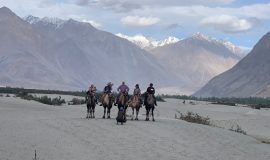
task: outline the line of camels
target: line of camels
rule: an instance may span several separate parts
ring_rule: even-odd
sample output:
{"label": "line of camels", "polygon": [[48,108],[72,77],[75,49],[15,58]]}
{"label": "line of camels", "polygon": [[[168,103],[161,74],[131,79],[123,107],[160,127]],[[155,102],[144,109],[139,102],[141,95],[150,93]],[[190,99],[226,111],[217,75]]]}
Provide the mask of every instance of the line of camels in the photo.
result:
{"label": "line of camels", "polygon": [[[103,96],[103,101],[102,99],[101,104],[104,108],[104,113],[102,118],[105,118],[107,112],[107,118],[110,119],[110,114],[113,104],[117,104],[118,108],[119,111],[122,106],[124,108],[125,116],[126,114],[126,109],[131,106],[132,111],[132,115],[131,120],[135,119],[134,118],[134,110],[136,110],[136,115],[135,120],[138,120],[138,116],[140,108],[142,107],[141,100],[139,99],[143,98],[138,95],[135,95],[130,98],[123,93],[120,94],[117,103],[112,93],[105,93]],[[95,118],[95,107],[97,103],[97,100],[94,94],[95,93],[92,93],[86,96],[87,114],[86,118]],[[146,110],[146,117],[145,121],[149,121],[149,115],[151,111],[152,121],[155,121],[154,117],[155,101],[154,95],[150,94],[148,94],[146,100],[145,106]]]}

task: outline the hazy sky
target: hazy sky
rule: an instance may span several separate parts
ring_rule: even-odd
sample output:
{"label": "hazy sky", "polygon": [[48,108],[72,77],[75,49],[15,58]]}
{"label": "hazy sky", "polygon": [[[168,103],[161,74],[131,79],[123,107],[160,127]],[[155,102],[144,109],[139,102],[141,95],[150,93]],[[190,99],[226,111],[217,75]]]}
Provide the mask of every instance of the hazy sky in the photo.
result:
{"label": "hazy sky", "polygon": [[140,34],[157,39],[162,39],[170,36],[174,36],[181,39],[192,35],[197,32],[201,32],[210,36],[228,40],[240,46],[247,47],[253,47],[258,40],[262,36],[270,30],[270,0],[0,0],[0,6],[6,6],[12,10],[21,17],[29,15],[40,17],[56,17],[64,19],[72,18],[78,20],[88,22],[92,24],[100,29],[114,33],[121,33],[131,36]]}

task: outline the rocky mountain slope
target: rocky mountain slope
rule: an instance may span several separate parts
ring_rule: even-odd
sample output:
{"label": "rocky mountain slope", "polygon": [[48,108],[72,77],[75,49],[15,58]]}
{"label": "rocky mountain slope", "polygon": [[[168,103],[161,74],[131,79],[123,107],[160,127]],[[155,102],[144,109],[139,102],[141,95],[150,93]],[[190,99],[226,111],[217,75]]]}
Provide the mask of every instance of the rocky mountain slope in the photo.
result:
{"label": "rocky mountain slope", "polygon": [[75,21],[71,19],[66,21],[57,19],[28,17],[25,20],[20,18],[7,8],[4,7],[0,9],[0,30],[1,34],[0,39],[0,79],[1,85],[8,86],[19,86],[35,88],[70,89],[86,89],[90,83],[94,83],[101,89],[109,80],[117,84],[123,81],[132,86],[138,83],[147,85],[151,82],[155,84],[159,87],[165,87],[173,85],[177,85],[179,81],[176,77],[157,62],[154,57],[127,40],[120,38],[110,33],[98,30],[89,24]]}
{"label": "rocky mountain slope", "polygon": [[186,93],[190,93],[194,92],[199,89],[204,85],[212,78],[217,75],[231,68],[243,57],[238,55],[242,52],[241,49],[235,46],[228,42],[223,41],[215,39],[200,33],[197,33],[190,37],[182,40],[176,43],[163,46],[164,47],[158,47],[151,50],[150,51],[159,61],[161,63],[175,73],[181,81],[183,81],[185,85],[182,86]]}
{"label": "rocky mountain slope", "polygon": [[255,46],[249,54],[236,65],[231,69],[222,74],[219,75],[214,78],[208,83],[204,87],[194,94],[195,96],[210,97],[208,96],[227,97],[245,97],[261,95],[262,96],[270,96],[269,94],[267,95],[265,94],[269,93],[270,77],[270,62],[269,64],[270,58],[270,32],[261,38],[259,42]]}

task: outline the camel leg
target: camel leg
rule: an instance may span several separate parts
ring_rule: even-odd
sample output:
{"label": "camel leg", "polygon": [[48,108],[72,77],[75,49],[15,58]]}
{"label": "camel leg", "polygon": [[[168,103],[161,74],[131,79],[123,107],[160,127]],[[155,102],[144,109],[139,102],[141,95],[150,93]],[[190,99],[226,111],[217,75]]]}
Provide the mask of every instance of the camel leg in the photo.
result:
{"label": "camel leg", "polygon": [[95,105],[92,110],[93,110],[93,118],[95,118]]}
{"label": "camel leg", "polygon": [[87,113],[86,117],[88,120],[89,116],[89,111],[90,113],[89,108],[89,106],[87,106]]}
{"label": "camel leg", "polygon": [[141,108],[136,108],[136,116],[135,120],[138,120],[139,109]]}
{"label": "camel leg", "polygon": [[92,118],[92,109],[90,107],[90,114],[89,118]]}
{"label": "camel leg", "polygon": [[91,118],[94,118],[94,108],[95,107],[91,106]]}
{"label": "camel leg", "polygon": [[104,105],[104,114],[102,118],[104,119],[105,117],[106,111],[106,107]]}
{"label": "camel leg", "polygon": [[146,110],[146,121],[149,121],[149,112],[150,112],[148,108]]}
{"label": "camel leg", "polygon": [[110,119],[110,112],[111,108],[108,108],[107,111],[107,118]]}
{"label": "camel leg", "polygon": [[126,109],[128,108],[124,107],[124,121],[126,121]]}
{"label": "camel leg", "polygon": [[155,121],[154,116],[154,109],[156,108],[152,107],[152,121]]}
{"label": "camel leg", "polygon": [[132,116],[131,120],[133,120],[134,116],[134,108],[132,108]]}

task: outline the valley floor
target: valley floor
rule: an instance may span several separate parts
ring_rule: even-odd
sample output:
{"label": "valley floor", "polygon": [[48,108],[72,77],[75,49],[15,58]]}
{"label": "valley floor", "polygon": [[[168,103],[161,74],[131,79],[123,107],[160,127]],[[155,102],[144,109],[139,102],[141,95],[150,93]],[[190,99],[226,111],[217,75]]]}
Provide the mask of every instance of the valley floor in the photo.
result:
{"label": "valley floor", "polygon": [[[269,111],[259,111],[240,107],[220,106],[210,105],[205,102],[195,102],[200,104],[194,105],[188,104],[184,105],[180,100],[169,99],[164,103],[160,103],[155,112],[156,116],[156,122],[147,122],[143,121],[144,115],[140,116],[141,121],[129,121],[123,125],[116,125],[115,117],[116,113],[116,107],[113,108],[112,119],[101,119],[103,111],[102,107],[97,106],[96,119],[88,120],[84,118],[86,114],[86,106],[50,106],[31,101],[22,100],[18,98],[8,97],[0,97],[0,160],[18,160],[18,159],[31,160],[34,156],[34,150],[37,150],[37,154],[40,160],[111,160],[148,160],[152,159],[185,160],[230,160],[234,159],[241,160],[270,160],[270,144],[264,144],[252,137],[229,131],[224,129],[189,123],[174,119],[175,114],[177,110],[184,112],[188,110],[198,112],[203,115],[209,115],[217,124],[227,126],[226,122],[230,123],[235,120],[242,128],[252,135],[256,135],[269,138]],[[141,114],[146,113],[143,107]]]}

